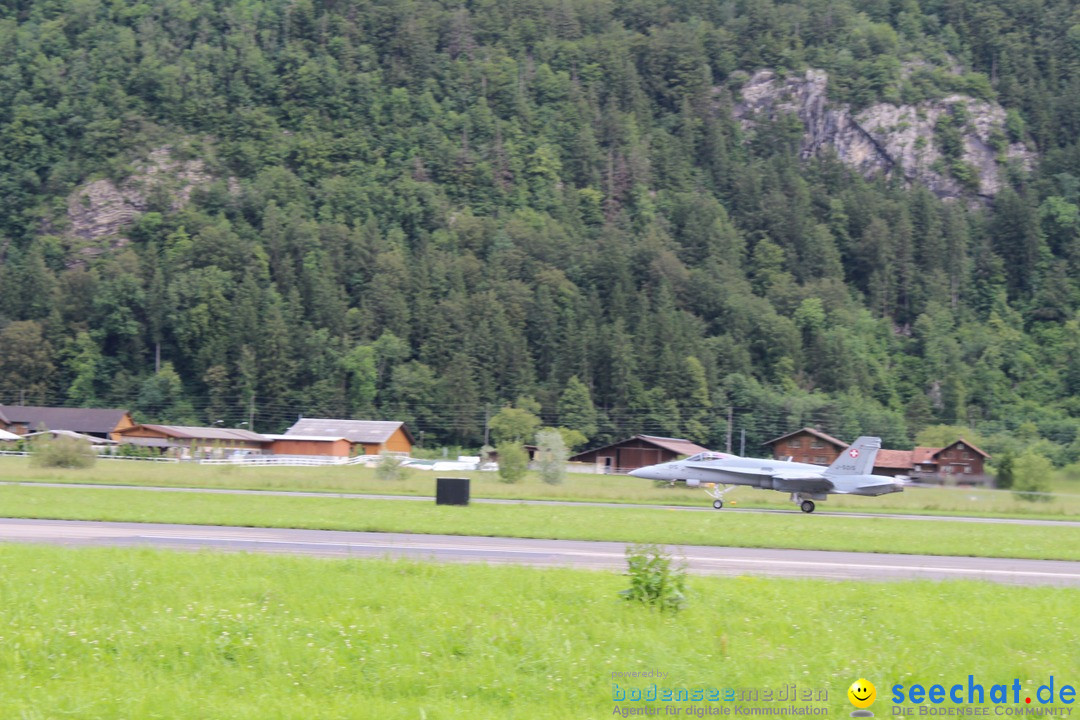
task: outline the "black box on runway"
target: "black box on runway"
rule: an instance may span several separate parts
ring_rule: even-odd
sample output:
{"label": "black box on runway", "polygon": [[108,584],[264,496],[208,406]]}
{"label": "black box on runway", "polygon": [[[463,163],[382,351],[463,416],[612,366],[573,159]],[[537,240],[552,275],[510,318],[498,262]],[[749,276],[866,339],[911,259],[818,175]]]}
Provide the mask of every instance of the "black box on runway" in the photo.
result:
{"label": "black box on runway", "polygon": [[468,505],[470,493],[470,480],[466,478],[437,478],[436,505]]}

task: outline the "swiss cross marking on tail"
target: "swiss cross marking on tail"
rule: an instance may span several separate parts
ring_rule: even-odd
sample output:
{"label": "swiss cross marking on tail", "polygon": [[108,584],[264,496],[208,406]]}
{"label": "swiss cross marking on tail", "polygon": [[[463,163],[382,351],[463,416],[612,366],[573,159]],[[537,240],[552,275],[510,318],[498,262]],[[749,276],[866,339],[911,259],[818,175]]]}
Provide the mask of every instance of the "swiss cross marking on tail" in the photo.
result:
{"label": "swiss cross marking on tail", "polygon": [[848,453],[853,459],[858,457],[859,455],[859,450],[856,448],[851,448]]}

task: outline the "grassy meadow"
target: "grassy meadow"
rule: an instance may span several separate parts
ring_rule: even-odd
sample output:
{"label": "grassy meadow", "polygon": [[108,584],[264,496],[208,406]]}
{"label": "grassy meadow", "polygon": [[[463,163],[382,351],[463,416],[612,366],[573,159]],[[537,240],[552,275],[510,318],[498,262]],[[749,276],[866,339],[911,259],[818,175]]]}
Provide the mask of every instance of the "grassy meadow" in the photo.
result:
{"label": "grassy meadow", "polygon": [[[613,716],[612,672],[658,670],[669,674],[660,684],[673,687],[779,688],[789,683],[828,691],[830,716],[849,713],[845,688],[859,676],[877,683],[879,716],[888,712],[887,688],[894,683],[963,681],[970,672],[986,683],[1019,680],[1030,690],[1054,676],[1064,682],[1080,677],[1080,590],[1006,587],[979,583],[854,583],[746,578],[689,578],[687,609],[674,617],[621,601],[616,594],[628,581],[616,573],[463,565],[114,549],[77,549],[0,545],[0,718],[251,718],[365,718],[427,720],[458,718],[596,718]],[[649,680],[629,680],[619,685],[647,686]]]}
{"label": "grassy meadow", "polygon": [[770,514],[717,512],[690,513],[662,508],[628,506],[472,504],[468,507],[437,506],[432,503],[326,497],[159,492],[146,492],[126,489],[66,488],[0,485],[0,516],[14,517],[151,522],[495,536],[753,547],[768,547],[903,553],[1080,560],[1080,527],[982,524],[947,520],[926,521],[884,517],[871,518],[795,513]]}
{"label": "grassy meadow", "polygon": [[[90,469],[33,468],[23,457],[0,457],[0,481],[144,485],[238,489],[395,494],[433,496],[436,473],[412,469],[404,480],[395,481],[377,480],[374,469],[356,466],[334,467],[254,467],[115,461],[100,461]],[[1080,481],[1060,476],[1053,478],[1052,489],[1057,495],[1049,502],[1029,502],[1017,498],[1012,492],[966,488],[909,488],[904,492],[874,498],[833,496],[819,506],[819,511],[843,511],[980,515],[1011,517],[1080,517]],[[446,475],[470,478],[474,498],[541,499],[615,502],[631,504],[667,504],[708,507],[712,500],[700,489],[657,487],[650,481],[626,476],[570,473],[562,485],[546,485],[532,472],[519,484],[502,483],[495,472],[450,473]],[[724,499],[735,507],[791,509],[792,505],[785,494],[739,487]]]}

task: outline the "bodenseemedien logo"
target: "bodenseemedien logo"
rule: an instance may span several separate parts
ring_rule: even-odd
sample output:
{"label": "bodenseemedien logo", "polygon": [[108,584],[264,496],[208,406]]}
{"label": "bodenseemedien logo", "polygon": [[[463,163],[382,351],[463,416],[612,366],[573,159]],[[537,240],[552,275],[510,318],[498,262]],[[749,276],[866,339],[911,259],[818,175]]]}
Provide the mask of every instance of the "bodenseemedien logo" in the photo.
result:
{"label": "bodenseemedien logo", "polygon": [[876,689],[874,685],[864,678],[860,678],[849,687],[847,695],[849,700],[857,709],[851,713],[851,717],[874,717],[874,713],[867,709],[876,701]]}

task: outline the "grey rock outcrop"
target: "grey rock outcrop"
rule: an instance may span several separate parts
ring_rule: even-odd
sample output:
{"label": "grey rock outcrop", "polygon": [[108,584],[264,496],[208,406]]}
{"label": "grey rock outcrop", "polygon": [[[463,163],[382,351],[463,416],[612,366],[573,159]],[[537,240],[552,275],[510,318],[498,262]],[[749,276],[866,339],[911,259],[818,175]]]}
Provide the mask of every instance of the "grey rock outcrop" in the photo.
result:
{"label": "grey rock outcrop", "polygon": [[[805,127],[800,153],[805,159],[832,151],[843,162],[868,177],[900,172],[909,183],[922,183],[941,198],[969,197],[973,194],[991,198],[1002,187],[1002,162],[1015,161],[1025,168],[1031,167],[1037,156],[1021,143],[1006,143],[1004,130],[1006,114],[1002,106],[963,95],[953,95],[915,105],[876,104],[854,113],[849,106],[830,102],[827,96],[828,75],[824,70],[810,69],[805,74],[781,78],[771,70],[759,70],[741,88],[741,99],[734,107],[735,115],[745,129],[752,129],[758,120],[788,113],[796,115]],[[936,127],[945,115],[963,118],[959,131],[962,142],[962,162],[974,174],[967,184],[960,181],[942,153],[936,137]]]}
{"label": "grey rock outcrop", "polygon": [[[119,185],[108,179],[95,180],[79,187],[69,195],[67,205],[68,235],[85,242],[80,254],[86,256],[98,255],[110,248],[122,246],[129,241],[123,237],[123,230],[136,218],[148,209],[150,196],[156,189],[165,192],[172,210],[180,209],[190,201],[192,191],[213,181],[200,159],[176,160],[172,146],[163,146],[150,152],[147,161]],[[108,243],[97,242],[107,239]]]}

